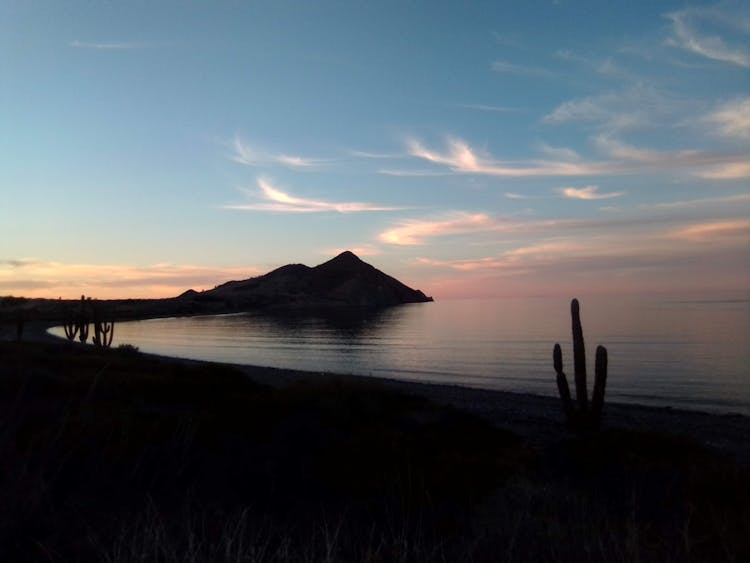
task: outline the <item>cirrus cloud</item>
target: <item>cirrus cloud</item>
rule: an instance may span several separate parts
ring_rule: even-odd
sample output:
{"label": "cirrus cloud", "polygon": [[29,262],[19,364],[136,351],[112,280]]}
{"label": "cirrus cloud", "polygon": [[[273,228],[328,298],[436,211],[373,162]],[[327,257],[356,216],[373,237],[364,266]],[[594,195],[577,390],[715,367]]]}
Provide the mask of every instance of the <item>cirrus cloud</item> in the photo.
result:
{"label": "cirrus cloud", "polygon": [[289,155],[281,153],[272,153],[252,146],[243,140],[238,135],[233,139],[232,148],[233,152],[230,156],[231,160],[240,164],[255,167],[260,166],[275,165],[300,170],[320,168],[331,163],[332,159],[313,158]]}
{"label": "cirrus cloud", "polygon": [[569,187],[558,188],[558,190],[564,197],[573,199],[588,200],[598,200],[616,198],[625,195],[625,192],[619,192],[599,193],[599,189],[598,186],[590,185],[579,188]]}
{"label": "cirrus cloud", "polygon": [[390,244],[410,246],[424,244],[428,238],[453,234],[461,234],[489,230],[495,222],[488,214],[473,214],[462,212],[455,212],[449,216],[432,220],[407,220],[381,233],[377,238],[382,242]]}
{"label": "cirrus cloud", "polygon": [[[403,209],[399,207],[381,206],[367,203],[351,202],[332,202],[303,198],[291,195],[274,186],[267,180],[263,178],[258,178],[257,183],[260,190],[260,197],[265,201],[260,203],[238,204],[224,205],[225,209],[252,211],[265,211],[287,213],[316,213],[325,212],[348,213],[376,211],[393,211]],[[250,196],[256,197],[254,193]]]}
{"label": "cirrus cloud", "polygon": [[[736,23],[743,21],[742,17],[726,15],[716,10],[690,8],[668,14],[664,16],[672,22],[672,35],[664,42],[669,46],[676,47],[708,59],[728,63],[745,68],[750,68],[750,50],[747,45],[748,22],[744,19],[744,25]],[[718,35],[717,31],[721,31],[726,35],[732,35],[732,44],[728,43],[726,38]],[[710,26],[712,31],[706,30]]]}

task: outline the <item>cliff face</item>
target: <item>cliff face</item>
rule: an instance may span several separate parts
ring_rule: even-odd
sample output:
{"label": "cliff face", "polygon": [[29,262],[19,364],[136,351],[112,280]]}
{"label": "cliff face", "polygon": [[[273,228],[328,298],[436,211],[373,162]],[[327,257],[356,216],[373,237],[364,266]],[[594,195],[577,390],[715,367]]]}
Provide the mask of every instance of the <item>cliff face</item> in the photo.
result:
{"label": "cliff face", "polygon": [[232,308],[239,309],[272,306],[314,307],[347,306],[381,307],[407,303],[428,302],[433,300],[420,291],[410,288],[399,281],[364,262],[351,252],[347,251],[328,261],[315,267],[296,264],[284,266],[262,276],[242,281],[232,281],[200,294],[194,299],[208,301],[223,301]]}

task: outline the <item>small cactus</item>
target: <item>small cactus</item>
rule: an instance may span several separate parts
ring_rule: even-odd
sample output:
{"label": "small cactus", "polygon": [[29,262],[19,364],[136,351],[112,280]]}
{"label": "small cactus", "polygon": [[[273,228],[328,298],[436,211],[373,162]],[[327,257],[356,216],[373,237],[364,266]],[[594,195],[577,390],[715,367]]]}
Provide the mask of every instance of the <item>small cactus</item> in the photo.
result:
{"label": "small cactus", "polygon": [[591,408],[589,409],[587,392],[585,350],[582,328],[580,318],[580,309],[578,299],[573,299],[571,303],[574,367],[576,394],[576,405],[573,404],[566,376],[563,370],[562,352],[559,344],[555,344],[553,352],[553,365],[556,373],[557,384],[568,426],[577,431],[599,430],[607,376],[607,351],[605,347],[599,345],[596,350],[595,371],[595,379],[591,402]]}

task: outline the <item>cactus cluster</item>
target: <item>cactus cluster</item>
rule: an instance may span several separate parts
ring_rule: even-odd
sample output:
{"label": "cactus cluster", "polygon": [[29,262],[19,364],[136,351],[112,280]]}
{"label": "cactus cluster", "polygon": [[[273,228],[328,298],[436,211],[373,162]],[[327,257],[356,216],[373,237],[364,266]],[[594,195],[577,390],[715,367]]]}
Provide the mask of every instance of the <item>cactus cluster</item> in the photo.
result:
{"label": "cactus cluster", "polygon": [[95,346],[105,348],[109,348],[112,342],[113,336],[114,321],[108,321],[102,320],[98,314],[95,314],[94,321],[94,335],[92,341]]}
{"label": "cactus cluster", "polygon": [[607,349],[601,345],[596,348],[595,371],[595,378],[590,407],[587,393],[585,348],[582,328],[580,318],[580,307],[577,299],[573,299],[571,303],[574,367],[576,395],[576,401],[575,406],[572,400],[566,376],[563,370],[562,352],[559,344],[555,344],[553,352],[553,363],[556,374],[557,384],[568,426],[572,429],[578,431],[596,431],[600,427],[607,375]]}
{"label": "cactus cluster", "polygon": [[94,334],[92,338],[93,344],[98,347],[109,348],[112,342],[114,324],[113,320],[108,321],[103,319],[100,308],[95,304],[93,304],[91,298],[87,298],[82,294],[80,301],[80,307],[77,313],[73,313],[72,309],[68,310],[64,325],[65,334],[69,341],[74,341],[78,336],[78,340],[82,343],[86,343],[89,336],[90,315],[89,310],[93,310],[93,316]]}

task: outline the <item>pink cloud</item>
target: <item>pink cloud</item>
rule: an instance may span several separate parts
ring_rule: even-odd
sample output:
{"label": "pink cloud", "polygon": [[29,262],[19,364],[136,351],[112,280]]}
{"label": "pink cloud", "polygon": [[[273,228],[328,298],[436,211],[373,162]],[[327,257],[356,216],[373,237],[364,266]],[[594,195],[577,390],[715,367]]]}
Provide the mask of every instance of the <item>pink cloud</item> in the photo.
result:
{"label": "pink cloud", "polygon": [[428,238],[453,234],[461,234],[486,230],[492,226],[493,220],[487,214],[472,214],[460,212],[456,212],[445,218],[433,220],[407,220],[381,233],[377,238],[382,242],[397,245],[422,245]]}
{"label": "pink cloud", "polygon": [[586,200],[596,200],[616,198],[626,194],[623,192],[619,192],[599,193],[599,188],[596,186],[591,185],[580,188],[570,187],[560,188],[558,191],[566,198]]}

